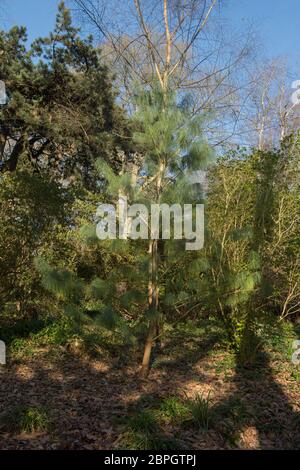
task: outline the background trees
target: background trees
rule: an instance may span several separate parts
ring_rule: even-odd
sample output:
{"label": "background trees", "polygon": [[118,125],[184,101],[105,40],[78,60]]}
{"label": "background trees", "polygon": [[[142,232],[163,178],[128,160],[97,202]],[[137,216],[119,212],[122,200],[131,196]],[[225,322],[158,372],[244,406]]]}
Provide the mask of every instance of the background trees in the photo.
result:
{"label": "background trees", "polygon": [[298,228],[298,192],[299,188],[298,137],[284,139],[281,148],[277,151],[254,151],[250,153],[242,151],[230,154],[218,162],[210,171],[210,179],[207,203],[207,242],[205,252],[205,258],[207,262],[206,274],[203,278],[203,290],[208,293],[206,309],[218,311],[227,331],[232,345],[238,349],[241,341],[249,326],[249,315],[259,329],[262,322],[268,320],[268,312],[273,312],[275,318],[299,314],[298,295],[298,263],[299,257]]}
{"label": "background trees", "polygon": [[108,3],[97,0],[75,0],[70,2],[84,26],[92,31],[103,53],[104,60],[116,74],[116,83],[120,91],[120,97],[126,108],[132,109],[132,100],[136,82],[145,85],[153,83],[155,78],[165,90],[169,87],[176,92],[189,95],[191,103],[190,110],[192,114],[205,114],[207,135],[211,144],[217,146],[230,144],[237,131],[237,126],[249,86],[253,79],[248,73],[249,62],[252,58],[255,44],[254,35],[250,28],[239,32],[232,32],[223,14],[226,10],[226,2],[218,0],[205,1],[201,0],[160,0],[153,2],[146,0],[125,0],[120,11],[118,0]]}
{"label": "background trees", "polygon": [[31,175],[25,172],[19,172],[15,174],[6,174],[1,177],[0,189],[1,201],[0,212],[1,216],[0,243],[0,254],[1,295],[1,309],[5,311],[5,305],[11,306],[10,310],[18,309],[20,316],[24,314],[28,315],[36,313],[42,304],[41,294],[37,277],[33,270],[33,260],[39,251],[59,243],[59,233],[68,228],[69,212],[71,205],[72,196],[58,184],[53,181],[48,177],[41,178],[37,175]]}
{"label": "background trees", "polygon": [[[90,217],[89,204],[93,197],[91,191],[96,185],[94,162],[100,155],[114,167],[120,165],[121,154],[130,153],[129,138],[130,132],[126,118],[115,102],[115,94],[107,68],[101,64],[101,60],[90,39],[82,40],[77,29],[72,26],[70,14],[62,2],[59,7],[55,31],[47,38],[37,40],[28,51],[25,46],[26,33],[25,28],[15,27],[8,32],[0,31],[0,48],[1,52],[0,75],[5,84],[8,97],[7,105],[0,107],[0,146],[1,224],[1,301],[3,307],[8,301],[19,307],[29,300],[31,307],[26,306],[25,310],[35,313],[42,307],[38,305],[43,297],[33,259],[41,252],[50,259],[56,260],[61,256],[60,262],[69,265],[79,264],[83,257],[78,234],[79,220],[83,221]],[[74,261],[73,249],[78,255],[78,260]]]}
{"label": "background trees", "polygon": [[1,171],[14,171],[19,164],[31,170],[39,172],[50,171],[59,178],[75,177],[86,184],[93,182],[93,162],[99,153],[105,154],[107,159],[113,159],[117,155],[116,147],[126,148],[126,140],[121,137],[126,134],[126,123],[121,111],[114,103],[115,95],[107,68],[102,64],[98,54],[92,45],[91,38],[83,40],[79,37],[78,30],[72,26],[69,12],[60,4],[55,30],[48,38],[36,40],[28,52],[25,47],[26,30],[16,27],[7,33],[2,32],[0,40],[1,56],[1,78],[5,81],[8,94],[8,104],[0,110],[1,128]]}

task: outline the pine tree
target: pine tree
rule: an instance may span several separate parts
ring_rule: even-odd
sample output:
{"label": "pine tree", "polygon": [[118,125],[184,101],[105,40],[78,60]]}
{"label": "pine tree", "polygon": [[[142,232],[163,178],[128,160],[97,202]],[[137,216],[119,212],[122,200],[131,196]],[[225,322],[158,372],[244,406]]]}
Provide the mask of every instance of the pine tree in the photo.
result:
{"label": "pine tree", "polygon": [[[92,312],[95,322],[109,328],[120,328],[129,336],[133,331],[138,336],[140,331],[147,327],[141,371],[141,377],[148,377],[153,346],[162,333],[161,329],[166,311],[170,315],[177,314],[179,305],[183,307],[190,302],[189,285],[192,281],[188,265],[195,260],[195,255],[185,250],[186,239],[173,239],[175,227],[171,227],[170,240],[162,238],[162,219],[159,220],[159,233],[154,236],[150,232],[151,216],[146,237],[142,236],[144,228],[140,218],[136,232],[142,233],[139,239],[107,240],[100,241],[95,238],[95,227],[83,227],[84,236],[88,242],[95,243],[115,260],[103,275],[84,280],[75,272],[63,270],[38,262],[37,267],[41,273],[45,288],[59,298],[65,311],[75,312],[75,317],[84,322]],[[136,98],[136,112],[133,118],[135,152],[117,168],[109,164],[105,158],[99,159],[97,163],[98,178],[97,189],[102,201],[117,204],[121,197],[127,197],[129,205],[144,204],[149,215],[153,204],[183,205],[203,202],[202,191],[190,184],[190,173],[204,168],[212,153],[202,136],[202,120],[198,118],[190,118],[187,99],[179,101],[173,93],[162,90],[155,84],[152,89],[138,91]],[[78,299],[69,296],[69,286],[73,284],[72,279],[84,287],[77,289]],[[136,221],[133,216],[125,220],[125,231],[131,232],[132,226]]]}
{"label": "pine tree", "polygon": [[[201,201],[189,182],[189,172],[200,169],[204,167],[211,153],[202,136],[201,120],[190,118],[186,108],[186,99],[181,103],[177,102],[174,95],[155,85],[149,90],[142,90],[136,97],[136,111],[134,119],[137,130],[133,136],[138,150],[143,157],[134,172],[129,173],[125,171],[120,175],[115,175],[104,162],[99,162],[99,170],[109,183],[108,190],[115,199],[120,195],[128,197],[130,204],[145,204],[151,214],[151,204],[184,204]],[[141,376],[146,377],[149,372],[152,348],[156,338],[159,334],[159,325],[162,321],[162,310],[160,306],[160,299],[163,291],[166,300],[170,293],[166,291],[167,278],[162,281],[162,272],[167,266],[171,267],[172,258],[178,262],[181,256],[189,256],[184,251],[184,240],[174,240],[168,241],[150,237],[148,245],[142,240],[144,253],[148,251],[148,306],[146,312],[148,327],[141,370]],[[147,225],[148,235],[151,229]],[[160,235],[162,229],[160,220]],[[168,302],[170,307],[170,295]]]}
{"label": "pine tree", "polygon": [[59,6],[55,29],[48,37],[37,39],[28,51],[25,46],[26,36],[26,29],[22,27],[14,27],[8,32],[0,31],[0,79],[5,82],[8,98],[7,105],[0,108],[0,170],[13,172],[21,166],[31,171],[52,173],[53,176],[76,179],[91,187],[95,182],[94,162],[100,154],[113,165],[117,159],[118,149],[127,150],[127,139],[119,136],[129,136],[126,119],[122,111],[115,103],[116,96],[109,72],[102,62],[100,51],[94,47],[92,37],[82,39],[77,28],[72,25],[70,13],[62,1]]}

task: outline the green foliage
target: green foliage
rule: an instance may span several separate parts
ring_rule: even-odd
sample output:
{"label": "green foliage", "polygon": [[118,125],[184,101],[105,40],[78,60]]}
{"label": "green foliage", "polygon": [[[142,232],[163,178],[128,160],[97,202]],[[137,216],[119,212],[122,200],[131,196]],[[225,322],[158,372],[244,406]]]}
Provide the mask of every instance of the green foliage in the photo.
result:
{"label": "green foliage", "polygon": [[0,290],[0,304],[13,303],[18,304],[19,310],[34,308],[35,299],[41,296],[41,291],[33,264],[33,257],[46,246],[50,248],[59,240],[61,233],[68,227],[69,220],[67,215],[72,203],[73,197],[72,192],[68,192],[58,183],[46,176],[42,178],[38,175],[32,175],[26,172],[20,172],[11,174],[5,174],[0,177],[0,197],[1,201],[0,214],[2,222],[0,229],[0,273],[2,280]]}
{"label": "green foliage", "polygon": [[42,283],[45,288],[49,291],[55,294],[59,299],[66,300],[74,300],[75,303],[81,296],[83,292],[83,284],[80,280],[73,276],[71,272],[66,270],[56,270],[52,268],[43,260],[39,258],[35,258],[35,265],[37,269],[42,275]]}
{"label": "green foliage", "polygon": [[61,307],[61,311],[66,318],[69,318],[71,323],[83,340],[85,337],[84,330],[87,328],[93,328],[106,329],[123,338],[124,343],[131,344],[135,341],[133,330],[118,312],[112,296],[102,288],[106,286],[101,280],[97,278],[90,283],[85,283],[74,274],[72,272],[51,267],[43,259],[36,259],[36,266],[39,271],[42,278],[42,283],[47,290],[52,293],[59,303]]}
{"label": "green foliage", "polygon": [[78,324],[73,321],[70,317],[62,317],[58,319],[56,317],[45,319],[39,323],[39,327],[35,332],[35,329],[31,327],[32,321],[27,321],[28,324],[27,331],[30,326],[30,333],[25,336],[18,334],[18,330],[12,330],[9,345],[9,350],[10,354],[18,355],[18,354],[22,355],[26,354],[31,355],[35,349],[42,347],[61,346],[65,346],[72,341],[80,338],[82,333],[78,328]]}
{"label": "green foliage", "polygon": [[1,79],[5,81],[9,98],[7,106],[0,108],[1,147],[5,148],[1,163],[1,171],[14,171],[21,166],[30,171],[46,172],[59,177],[70,178],[70,182],[78,181],[90,186],[95,183],[94,162],[97,155],[102,154],[109,161],[118,148],[128,149],[128,140],[115,137],[112,131],[118,129],[118,135],[128,135],[125,117],[122,112],[114,103],[115,97],[107,68],[101,63],[99,52],[93,45],[92,38],[82,39],[79,30],[72,25],[70,13],[61,1],[54,31],[46,38],[37,39],[28,51],[25,46],[26,36],[25,28],[14,27],[8,32],[0,31],[0,49],[4,52],[1,58],[0,71]]}
{"label": "green foliage", "polygon": [[[61,284],[60,296],[72,297],[79,296],[81,287],[78,278],[87,276],[89,281],[101,273],[107,255],[84,247],[79,228],[85,224],[91,224],[100,198],[97,173],[94,166],[96,158],[100,153],[113,167],[118,166],[118,152],[128,152],[130,145],[130,134],[124,114],[115,103],[115,95],[107,68],[102,63],[98,49],[93,46],[92,38],[82,39],[79,30],[72,25],[70,13],[61,1],[59,8],[55,30],[48,37],[36,40],[30,49],[26,48],[26,32],[24,28],[14,27],[9,32],[0,31],[0,48],[3,52],[0,67],[1,79],[5,81],[9,102],[0,108],[0,216],[2,221],[0,229],[0,273],[2,281],[0,288],[0,326],[8,306],[16,305],[12,315],[22,317],[40,315],[45,312],[60,314],[62,298],[54,302],[53,290],[57,293]],[[39,271],[33,261],[36,256],[61,269],[47,273],[42,286]]]}
{"label": "green foliage", "polygon": [[261,351],[262,346],[261,339],[251,327],[247,326],[244,329],[239,346],[237,354],[237,358],[239,366],[254,366],[257,362],[259,351]]}
{"label": "green foliage", "polygon": [[156,435],[129,431],[123,435],[118,448],[124,450],[151,450],[156,451],[163,450],[167,450],[182,449],[181,444],[178,440],[168,438],[160,435]]}
{"label": "green foliage", "polygon": [[165,436],[160,426],[154,413],[149,410],[146,410],[128,419],[127,428],[123,435],[118,447],[119,449],[138,450],[172,450],[181,448],[181,444],[176,440]]}
{"label": "green foliage", "polygon": [[[300,293],[298,279],[299,244],[297,238],[299,215],[299,164],[298,137],[286,139],[279,151],[246,153],[242,151],[229,154],[209,170],[209,189],[207,199],[207,222],[206,244],[203,256],[206,260],[207,268],[198,281],[198,285],[206,300],[206,310],[218,313],[227,332],[227,342],[237,353],[242,363],[255,362],[255,355],[262,345],[258,325],[264,324],[268,327],[268,319],[261,314],[269,309],[282,318],[298,313],[297,300]],[[292,252],[293,260],[288,257]],[[289,219],[290,214],[293,220]]]}
{"label": "green foliage", "polygon": [[210,418],[210,402],[211,402],[209,393],[205,398],[204,394],[196,393],[193,398],[187,398],[186,401],[187,406],[191,414],[192,420],[199,428],[204,430],[208,430],[209,426]]}
{"label": "green foliage", "polygon": [[164,420],[169,421],[176,423],[182,423],[190,417],[190,413],[189,406],[177,397],[173,396],[175,397],[170,397],[163,400],[160,407],[160,415]]}
{"label": "green foliage", "polygon": [[128,426],[132,431],[137,432],[143,431],[144,432],[150,434],[156,432],[158,425],[157,421],[154,415],[149,411],[144,411],[134,416],[130,419],[129,418]]}
{"label": "green foliage", "polygon": [[0,428],[2,432],[15,433],[25,433],[30,434],[35,432],[39,432],[48,431],[51,429],[51,421],[49,411],[46,407],[30,407],[18,405],[7,410],[3,412],[0,416]]}

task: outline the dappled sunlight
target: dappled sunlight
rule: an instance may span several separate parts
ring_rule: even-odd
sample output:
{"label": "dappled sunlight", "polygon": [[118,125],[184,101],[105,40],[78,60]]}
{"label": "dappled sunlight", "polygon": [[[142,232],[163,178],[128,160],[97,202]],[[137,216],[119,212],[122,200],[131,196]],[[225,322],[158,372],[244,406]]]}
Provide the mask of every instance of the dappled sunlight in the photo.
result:
{"label": "dappled sunlight", "polygon": [[[29,406],[45,406],[53,413],[54,433],[52,437],[46,432],[29,435],[24,439],[20,436],[8,434],[5,443],[5,448],[14,448],[26,441],[25,448],[72,449],[83,447],[94,449],[107,449],[120,441],[121,421],[143,410],[154,410],[154,416],[160,416],[162,404],[169,397],[176,397],[183,405],[198,396],[209,402],[209,428],[205,434],[183,424],[180,435],[196,449],[209,448],[230,448],[257,449],[263,447],[274,448],[278,447],[277,428],[286,429],[281,445],[288,445],[288,441],[292,442],[296,437],[293,433],[293,415],[299,413],[299,390],[295,387],[289,391],[289,382],[285,369],[274,378],[267,356],[262,356],[264,361],[257,368],[247,369],[233,367],[227,356],[219,353],[213,354],[206,350],[199,351],[201,360],[187,350],[187,356],[181,355],[185,365],[169,370],[164,362],[158,361],[147,380],[140,380],[135,366],[130,363],[125,367],[121,368],[104,360],[66,353],[60,357],[47,355],[43,359],[23,357],[20,363],[8,367],[0,386],[1,409],[8,409],[18,404]],[[171,422],[166,426],[167,435],[172,435],[176,428]],[[260,373],[263,366],[265,373]],[[182,345],[186,340],[182,337]]]}
{"label": "dappled sunlight", "polygon": [[258,430],[254,427],[252,426],[248,426],[241,432],[240,437],[239,447],[243,449],[260,449],[260,445],[259,434]]}
{"label": "dappled sunlight", "polygon": [[26,365],[18,365],[17,367],[16,365],[14,372],[17,378],[22,381],[29,381],[33,379],[35,375],[35,373],[34,368],[30,367]]}

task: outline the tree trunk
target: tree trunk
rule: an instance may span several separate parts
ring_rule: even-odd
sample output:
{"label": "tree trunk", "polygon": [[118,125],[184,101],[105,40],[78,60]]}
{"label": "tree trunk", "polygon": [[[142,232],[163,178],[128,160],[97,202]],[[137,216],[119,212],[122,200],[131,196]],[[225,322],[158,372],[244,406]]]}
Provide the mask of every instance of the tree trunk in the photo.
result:
{"label": "tree trunk", "polygon": [[157,240],[150,240],[149,247],[149,252],[150,256],[149,263],[149,273],[148,296],[148,306],[150,315],[154,317],[150,319],[149,328],[144,350],[142,365],[141,369],[140,374],[142,378],[147,378],[150,370],[151,354],[154,343],[157,330],[157,321],[158,299],[159,294],[158,289],[158,274],[157,251]]}
{"label": "tree trunk", "polygon": [[[150,320],[148,334],[145,346],[141,370],[140,374],[142,378],[146,378],[148,376],[150,369],[151,354],[154,342],[157,335],[158,321],[159,288],[158,285],[158,240],[161,233],[157,233],[149,243],[149,273],[148,296],[148,305],[150,314],[152,318]],[[160,161],[158,170],[156,190],[158,204],[160,203],[162,187],[162,182],[165,169],[165,165],[164,161]]]}

